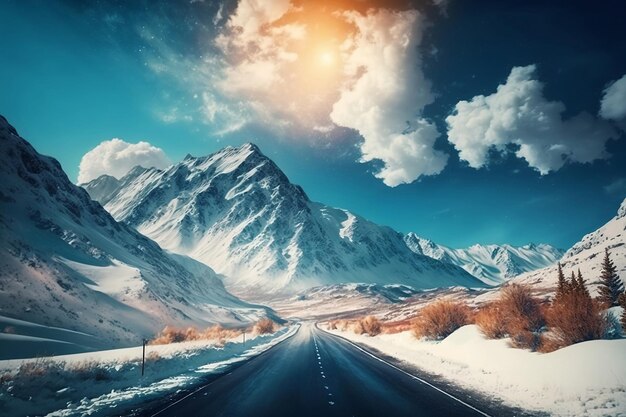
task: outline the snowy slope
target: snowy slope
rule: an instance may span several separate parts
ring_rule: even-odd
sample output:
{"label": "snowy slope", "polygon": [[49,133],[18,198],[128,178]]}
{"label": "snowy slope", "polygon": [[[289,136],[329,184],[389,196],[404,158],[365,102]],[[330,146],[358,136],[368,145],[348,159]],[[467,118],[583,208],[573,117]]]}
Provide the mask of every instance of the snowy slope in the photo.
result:
{"label": "snowy slope", "polygon": [[544,415],[569,417],[578,416],[623,416],[626,409],[626,339],[614,340],[597,340],[580,343],[545,354],[510,347],[508,339],[488,340],[474,324],[460,328],[441,342],[417,340],[411,331],[394,334],[383,334],[373,337],[355,334],[351,331],[330,330],[328,331],[363,345],[369,346],[387,355],[443,378],[465,388],[475,390],[488,398],[498,399],[527,411],[526,415]]}
{"label": "snowy slope", "polygon": [[132,172],[120,181],[124,184],[109,197],[104,207],[118,220],[125,222],[171,251],[186,254],[208,265],[225,276],[226,285],[239,293],[256,295],[300,290],[315,286],[350,282],[406,284],[418,289],[453,285],[480,286],[484,284],[460,268],[411,252],[404,243],[401,235],[390,228],[377,225],[347,211],[312,202],[300,187],[289,182],[284,173],[253,144],[246,144],[238,148],[229,147],[206,157],[188,157],[165,171],[150,169]]}
{"label": "snowy slope", "polygon": [[[567,277],[573,271],[580,269],[585,279],[594,292],[600,274],[605,248],[609,248],[610,256],[617,268],[618,275],[626,282],[626,198],[618,210],[617,215],[610,220],[604,225],[595,231],[586,235],[566,252],[560,262]],[[552,266],[518,276],[514,281],[532,284],[541,288],[551,290],[556,287],[557,273],[557,266]]]}
{"label": "snowy slope", "polygon": [[532,271],[555,264],[563,254],[563,251],[547,244],[531,244],[519,247],[508,245],[474,245],[468,248],[460,249],[453,249],[436,243],[430,240],[422,238],[413,233],[409,233],[404,238],[407,245],[412,251],[449,263],[462,267],[471,274],[489,285],[495,285],[500,284],[522,273]]}
{"label": "snowy slope", "polygon": [[71,183],[56,160],[39,154],[0,116],[0,314],[34,323],[88,333],[103,341],[97,347],[127,345],[155,333],[166,325],[183,325],[216,323],[235,324],[251,320],[262,314],[263,310],[245,303],[228,293],[215,273],[205,265],[184,256],[168,254],[155,243],[126,225],[117,222],[81,188]]}

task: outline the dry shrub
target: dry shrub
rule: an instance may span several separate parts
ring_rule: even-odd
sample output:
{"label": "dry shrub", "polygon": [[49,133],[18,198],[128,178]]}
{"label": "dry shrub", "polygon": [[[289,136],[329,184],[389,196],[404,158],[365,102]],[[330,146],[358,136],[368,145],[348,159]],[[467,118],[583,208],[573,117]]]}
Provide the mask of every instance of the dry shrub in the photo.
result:
{"label": "dry shrub", "polygon": [[161,359],[162,359],[161,355],[157,352],[155,351],[151,351],[147,353],[146,358],[146,362],[155,362],[160,360]]}
{"label": "dry shrub", "polygon": [[538,349],[541,343],[541,333],[546,323],[545,317],[542,310],[538,299],[534,297],[530,288],[524,285],[514,284],[510,284],[502,289],[499,303],[505,328],[510,338],[513,347],[530,349],[534,351]]}
{"label": "dry shrub", "polygon": [[352,328],[354,333],[360,335],[365,333],[365,330],[361,321],[362,320],[358,320],[353,324]]}
{"label": "dry shrub", "polygon": [[148,343],[154,345],[175,343],[181,342],[186,340],[186,333],[184,330],[175,328],[170,326],[166,326],[157,336]]}
{"label": "dry shrub", "polygon": [[329,320],[328,327],[327,325],[328,330],[336,330],[337,328],[337,320],[331,320],[330,322]]}
{"label": "dry shrub", "polygon": [[337,325],[338,330],[342,331],[346,331],[348,329],[349,325],[348,321],[346,320],[338,320]]}
{"label": "dry shrub", "polygon": [[16,375],[21,378],[40,378],[54,374],[60,374],[64,369],[64,362],[58,362],[54,361],[49,358],[36,358],[35,360],[25,361],[20,364]]}
{"label": "dry shrub", "polygon": [[383,323],[382,333],[389,334],[395,334],[403,332],[412,329],[412,319],[404,319],[406,320],[401,320],[390,322]]}
{"label": "dry shrub", "polygon": [[224,341],[227,339],[232,339],[238,337],[242,334],[241,330],[237,329],[229,329],[225,328],[220,325],[216,325],[206,329],[201,335],[202,339],[208,339],[213,340]]}
{"label": "dry shrub", "polygon": [[416,337],[420,338],[424,337],[430,339],[442,339],[448,336],[459,328],[469,323],[471,312],[469,308],[463,303],[448,301],[438,301],[424,307],[414,321],[412,329]]}
{"label": "dry shrub", "polygon": [[186,329],[179,329],[171,326],[167,326],[161,331],[157,337],[150,341],[151,345],[167,344],[187,341],[204,340],[214,340],[223,341],[226,339],[235,338],[241,334],[241,330],[231,329],[225,329],[220,325],[216,325],[207,328],[203,331],[190,327]]}
{"label": "dry shrub", "polygon": [[7,383],[13,380],[13,378],[14,378],[12,374],[8,372],[1,374],[0,377],[0,385],[3,384]]}
{"label": "dry shrub", "polygon": [[254,332],[259,335],[268,334],[274,333],[276,330],[276,326],[274,322],[270,319],[268,318],[262,318],[264,319],[260,319],[255,325],[254,328]]}
{"label": "dry shrub", "polygon": [[365,333],[371,336],[375,336],[381,333],[382,329],[381,323],[376,317],[372,316],[368,316],[358,321],[358,322],[362,330],[361,334]]}
{"label": "dry shrub", "polygon": [[508,333],[505,321],[503,318],[503,310],[499,301],[495,301],[479,309],[478,313],[475,316],[475,323],[483,334],[488,338],[493,339],[497,339],[505,337]]}
{"label": "dry shrub", "polygon": [[554,302],[547,314],[547,321],[550,329],[550,333],[546,338],[542,351],[551,351],[580,342],[591,340],[601,339],[605,336],[609,322],[603,313],[603,309],[601,305],[593,300],[587,295],[580,292],[572,291],[559,296],[559,300]]}
{"label": "dry shrub", "polygon": [[92,361],[83,361],[69,365],[69,370],[75,374],[78,379],[83,380],[88,380],[103,381],[111,379],[109,374],[107,370],[101,366],[101,364],[96,361],[90,360]]}

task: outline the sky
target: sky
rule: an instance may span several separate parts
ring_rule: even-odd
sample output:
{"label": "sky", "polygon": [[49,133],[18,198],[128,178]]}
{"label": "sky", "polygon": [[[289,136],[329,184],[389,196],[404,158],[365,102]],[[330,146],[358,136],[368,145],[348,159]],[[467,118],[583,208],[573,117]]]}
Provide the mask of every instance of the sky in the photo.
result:
{"label": "sky", "polygon": [[445,245],[549,243],[565,249],[612,217],[626,195],[626,35],[623,29],[626,9],[621,1],[498,1],[424,0],[420,1],[318,0],[53,1],[7,0],[0,2],[0,33],[2,57],[0,65],[0,112],[41,153],[57,158],[73,182],[84,182],[105,173],[119,177],[136,164],[164,167],[189,155],[204,156],[225,147],[252,141],[315,201],[346,209],[402,232],[411,231]]}

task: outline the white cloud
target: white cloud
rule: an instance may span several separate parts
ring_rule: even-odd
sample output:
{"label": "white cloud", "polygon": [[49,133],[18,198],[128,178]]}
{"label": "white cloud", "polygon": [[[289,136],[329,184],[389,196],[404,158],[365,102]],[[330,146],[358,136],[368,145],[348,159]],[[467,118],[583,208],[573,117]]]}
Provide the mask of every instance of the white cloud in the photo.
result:
{"label": "white cloud", "polygon": [[171,163],[163,150],[143,141],[135,144],[128,143],[120,139],[115,138],[110,140],[101,142],[98,146],[86,153],[82,158],[79,166],[78,183],[85,183],[102,175],[105,174],[120,178],[130,171],[135,166],[140,165],[147,168],[154,167],[161,169],[168,167]]}
{"label": "white cloud", "polygon": [[561,116],[566,109],[562,102],[548,101],[543,95],[543,84],[534,78],[536,66],[530,65],[525,67],[514,67],[505,84],[499,85],[496,92],[488,96],[478,95],[470,101],[460,101],[455,107],[454,113],[446,118],[448,126],[448,139],[458,149],[460,158],[468,162],[471,167],[480,168],[488,164],[489,150],[494,149],[501,153],[514,152],[517,157],[525,159],[528,164],[543,175],[559,169],[567,162],[587,163],[608,157],[605,147],[606,142],[615,136],[615,131],[609,124],[586,113],[582,113],[565,121]]}
{"label": "white cloud", "polygon": [[619,79],[610,84],[604,91],[604,94],[601,100],[600,116],[606,119],[610,119],[618,121],[626,118],[626,74]]}
{"label": "white cloud", "polygon": [[615,195],[622,197],[626,196],[626,178],[618,178],[603,187],[604,191],[608,194]]}
{"label": "white cloud", "polygon": [[344,13],[347,20],[356,26],[357,32],[343,44],[346,75],[348,79],[338,101],[334,103],[330,118],[336,125],[356,129],[364,139],[361,145],[362,162],[381,160],[385,166],[375,175],[391,187],[411,182],[423,175],[435,175],[442,171],[447,161],[447,155],[432,148],[439,134],[435,126],[421,116],[422,109],[434,100],[430,84],[421,70],[421,58],[417,49],[420,43],[425,24],[422,15],[413,10],[400,12],[381,9],[362,15],[355,12]]}

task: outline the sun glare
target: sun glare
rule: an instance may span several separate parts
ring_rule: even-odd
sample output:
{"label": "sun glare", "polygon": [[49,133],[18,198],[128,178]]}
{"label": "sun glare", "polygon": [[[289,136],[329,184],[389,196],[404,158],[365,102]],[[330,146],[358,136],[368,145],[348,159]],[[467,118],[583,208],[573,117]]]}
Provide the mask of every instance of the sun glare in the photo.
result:
{"label": "sun glare", "polygon": [[324,66],[330,66],[334,64],[334,57],[332,53],[328,51],[325,51],[319,54],[319,63]]}

